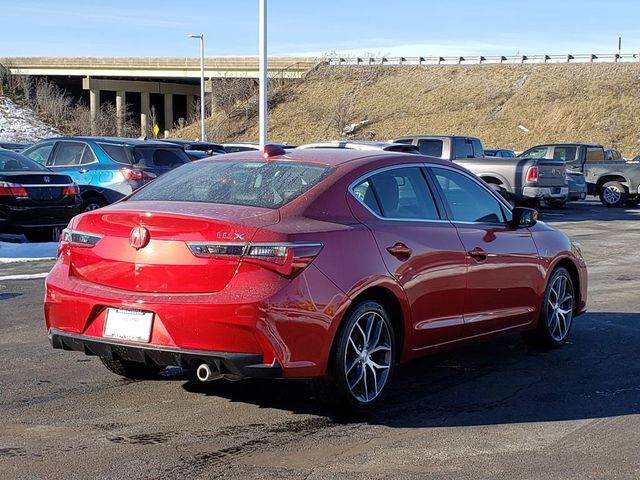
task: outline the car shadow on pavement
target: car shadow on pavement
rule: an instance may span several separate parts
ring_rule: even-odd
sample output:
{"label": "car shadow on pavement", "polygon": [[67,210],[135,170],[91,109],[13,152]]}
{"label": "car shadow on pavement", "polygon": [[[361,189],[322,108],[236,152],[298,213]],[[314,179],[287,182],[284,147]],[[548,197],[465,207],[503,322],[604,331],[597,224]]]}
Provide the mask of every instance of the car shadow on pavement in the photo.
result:
{"label": "car shadow on pavement", "polygon": [[571,222],[594,221],[611,221],[640,220],[640,207],[622,208],[607,208],[598,203],[583,203],[575,204],[571,203],[559,209],[539,208],[540,220],[547,222]]}
{"label": "car shadow on pavement", "polygon": [[[530,351],[517,334],[420,359],[398,368],[393,384],[383,404],[366,418],[357,421],[400,428],[486,425],[493,424],[557,421],[608,417],[640,413],[640,357],[637,352],[640,341],[640,313],[589,313],[577,319],[569,342],[561,349],[545,352]],[[284,409],[297,413],[328,415],[312,398],[310,388],[303,382],[287,381],[248,380],[240,382],[219,381],[205,384],[189,381],[183,387],[190,392],[222,397],[234,402],[245,402],[264,408]]]}

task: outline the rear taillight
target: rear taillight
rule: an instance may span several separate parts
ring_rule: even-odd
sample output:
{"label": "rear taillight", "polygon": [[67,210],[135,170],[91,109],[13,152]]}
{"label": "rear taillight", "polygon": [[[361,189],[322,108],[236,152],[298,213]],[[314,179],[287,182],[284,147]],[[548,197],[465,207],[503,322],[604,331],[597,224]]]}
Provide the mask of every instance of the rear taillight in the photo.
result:
{"label": "rear taillight", "polygon": [[79,195],[80,191],[78,185],[74,184],[70,185],[63,188],[63,196],[68,196]]}
{"label": "rear taillight", "polygon": [[321,251],[322,243],[296,242],[286,243],[225,244],[221,243],[191,243],[187,245],[193,254],[200,257],[216,257],[229,259],[233,258],[261,266],[276,272],[288,278],[293,278],[307,267]]}
{"label": "rear taillight", "polygon": [[124,167],[120,169],[121,173],[126,180],[133,181],[142,181],[144,180],[149,181],[157,178],[157,175],[151,172],[146,172],[143,170],[136,170],[129,168]]}
{"label": "rear taillight", "polygon": [[58,251],[58,256],[60,256],[65,249],[70,246],[90,248],[97,244],[103,236],[102,235],[74,230],[67,228],[62,231],[59,242]]}
{"label": "rear taillight", "polygon": [[533,166],[528,169],[526,176],[526,182],[533,183],[537,182],[538,180],[539,175],[539,171],[537,166]]}
{"label": "rear taillight", "polygon": [[28,197],[28,192],[23,186],[9,182],[0,182],[0,196],[6,196],[19,198],[23,198]]}

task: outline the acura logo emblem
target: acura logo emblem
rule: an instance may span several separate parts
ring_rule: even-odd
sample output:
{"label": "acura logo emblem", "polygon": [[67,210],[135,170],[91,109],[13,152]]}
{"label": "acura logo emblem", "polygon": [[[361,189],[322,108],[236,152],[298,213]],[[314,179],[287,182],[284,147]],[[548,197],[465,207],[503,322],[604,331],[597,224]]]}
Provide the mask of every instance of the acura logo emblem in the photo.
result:
{"label": "acura logo emblem", "polygon": [[44,176],[43,179],[45,183],[50,183],[50,177],[48,176]]}
{"label": "acura logo emblem", "polygon": [[139,226],[132,229],[129,236],[129,242],[132,247],[136,249],[140,249],[144,247],[148,244],[150,237],[149,231],[145,228]]}

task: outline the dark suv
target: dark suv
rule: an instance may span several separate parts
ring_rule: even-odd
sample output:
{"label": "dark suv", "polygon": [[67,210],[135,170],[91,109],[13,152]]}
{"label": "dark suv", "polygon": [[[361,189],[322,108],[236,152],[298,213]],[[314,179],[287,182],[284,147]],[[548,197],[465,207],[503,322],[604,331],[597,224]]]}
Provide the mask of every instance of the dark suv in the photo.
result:
{"label": "dark suv", "polygon": [[83,201],[82,211],[94,210],[116,201],[131,193],[144,184],[180,165],[191,162],[182,147],[171,143],[123,138],[99,137],[63,137],[40,141],[22,152],[26,156],[46,166],[52,170],[70,176],[79,186]]}

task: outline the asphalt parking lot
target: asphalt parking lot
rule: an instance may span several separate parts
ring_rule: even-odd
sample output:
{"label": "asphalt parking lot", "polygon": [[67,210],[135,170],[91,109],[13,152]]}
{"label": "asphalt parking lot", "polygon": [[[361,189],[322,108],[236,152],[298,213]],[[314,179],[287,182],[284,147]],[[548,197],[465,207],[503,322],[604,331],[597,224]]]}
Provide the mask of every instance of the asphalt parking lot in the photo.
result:
{"label": "asphalt parking lot", "polygon": [[261,381],[196,383],[189,373],[173,368],[157,381],[127,381],[110,374],[95,357],[50,349],[41,317],[43,279],[1,280],[5,276],[39,274],[51,267],[51,260],[0,266],[0,478],[140,478],[321,479],[342,478],[571,479],[640,477],[640,332],[639,267],[640,209],[607,210],[595,202],[582,202],[558,211],[543,211],[543,218],[581,242],[589,268],[589,313],[577,319],[569,343],[560,350],[544,353],[529,351],[516,335],[415,361],[400,368],[385,406],[365,421],[338,423],[323,415],[304,383],[285,381]]}

